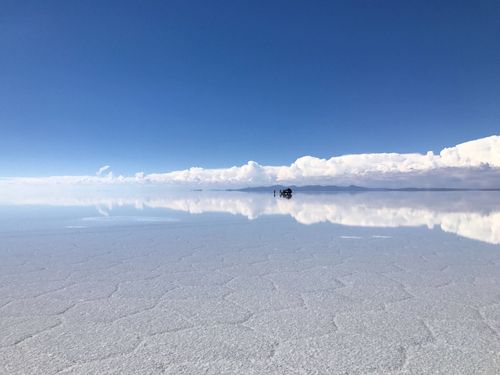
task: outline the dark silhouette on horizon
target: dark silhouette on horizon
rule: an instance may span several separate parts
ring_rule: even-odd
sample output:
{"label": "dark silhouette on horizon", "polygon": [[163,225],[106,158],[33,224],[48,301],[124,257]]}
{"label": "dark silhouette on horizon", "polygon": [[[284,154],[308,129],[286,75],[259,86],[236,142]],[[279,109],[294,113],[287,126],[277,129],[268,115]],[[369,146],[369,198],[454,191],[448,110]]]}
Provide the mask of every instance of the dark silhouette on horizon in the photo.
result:
{"label": "dark silhouette on horizon", "polygon": [[280,197],[283,197],[287,199],[291,199],[292,197],[292,189],[290,188],[285,188],[287,189],[280,190]]}

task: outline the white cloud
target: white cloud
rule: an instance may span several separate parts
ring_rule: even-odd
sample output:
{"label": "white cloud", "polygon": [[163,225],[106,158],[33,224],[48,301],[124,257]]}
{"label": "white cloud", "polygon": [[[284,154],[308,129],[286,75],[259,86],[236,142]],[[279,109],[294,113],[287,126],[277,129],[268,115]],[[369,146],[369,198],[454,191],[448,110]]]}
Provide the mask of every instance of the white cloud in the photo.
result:
{"label": "white cloud", "polygon": [[141,172],[129,177],[119,176],[115,177],[111,172],[103,174],[110,169],[107,165],[100,168],[96,176],[57,176],[42,178],[10,178],[3,181],[27,184],[107,184],[140,183],[163,184],[176,186],[227,187],[239,187],[284,184],[306,185],[311,184],[334,184],[339,185],[354,184],[366,186],[387,187],[409,186],[426,187],[498,187],[500,179],[500,136],[491,136],[444,149],[438,154],[428,152],[424,154],[416,153],[399,154],[395,153],[381,153],[345,155],[324,159],[308,156],[300,157],[289,166],[263,166],[253,161],[243,165],[228,168],[210,169],[195,167],[189,169],[164,173],[145,174]]}
{"label": "white cloud", "polygon": [[219,169],[192,168],[185,170],[144,176],[144,180],[152,182],[162,182],[201,185],[253,186],[279,183],[303,185],[308,184],[353,184],[383,186],[390,184],[403,185],[416,182],[420,186],[427,186],[434,183],[440,186],[459,185],[464,181],[472,181],[482,188],[500,177],[500,136],[492,136],[444,149],[437,155],[432,152],[424,154],[413,153],[409,154],[386,153],[345,155],[324,159],[308,156],[301,157],[289,166],[262,166],[252,160],[243,166]]}
{"label": "white cloud", "polygon": [[97,176],[102,176],[106,171],[110,170],[110,166],[109,165],[105,165],[100,168],[99,169],[96,173]]}

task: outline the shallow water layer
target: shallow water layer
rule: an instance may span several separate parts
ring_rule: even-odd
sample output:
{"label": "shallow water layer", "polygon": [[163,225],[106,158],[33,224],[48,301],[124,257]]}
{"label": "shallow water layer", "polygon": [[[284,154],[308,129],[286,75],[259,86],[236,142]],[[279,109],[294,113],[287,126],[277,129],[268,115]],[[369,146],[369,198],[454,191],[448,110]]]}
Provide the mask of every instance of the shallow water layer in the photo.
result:
{"label": "shallow water layer", "polygon": [[500,369],[500,223],[498,194],[369,194],[295,195],[289,201],[264,194],[192,192],[165,196],[136,196],[50,197],[2,202],[0,232],[0,373],[11,374],[421,374],[496,374]]}

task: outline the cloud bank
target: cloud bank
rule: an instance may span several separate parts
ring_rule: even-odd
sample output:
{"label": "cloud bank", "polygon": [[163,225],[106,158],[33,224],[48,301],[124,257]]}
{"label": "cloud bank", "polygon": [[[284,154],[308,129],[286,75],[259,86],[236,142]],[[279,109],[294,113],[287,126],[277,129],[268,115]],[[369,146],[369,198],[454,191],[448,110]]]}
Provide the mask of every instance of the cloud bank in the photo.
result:
{"label": "cloud bank", "polygon": [[416,153],[378,153],[335,156],[329,159],[323,159],[304,155],[288,166],[264,166],[250,160],[247,164],[227,168],[209,169],[194,167],[184,170],[151,174],[137,173],[133,176],[114,176],[109,166],[101,167],[95,176],[57,176],[41,178],[17,178],[3,179],[4,182],[28,184],[109,184],[137,183],[144,184],[163,184],[175,186],[206,187],[214,187],[218,188],[259,186],[277,184],[309,185],[314,184],[331,184],[340,185],[353,184],[374,187],[397,187],[406,186],[429,187],[472,187],[479,188],[500,187],[500,136],[491,136],[443,149],[437,155],[431,151],[424,154]]}

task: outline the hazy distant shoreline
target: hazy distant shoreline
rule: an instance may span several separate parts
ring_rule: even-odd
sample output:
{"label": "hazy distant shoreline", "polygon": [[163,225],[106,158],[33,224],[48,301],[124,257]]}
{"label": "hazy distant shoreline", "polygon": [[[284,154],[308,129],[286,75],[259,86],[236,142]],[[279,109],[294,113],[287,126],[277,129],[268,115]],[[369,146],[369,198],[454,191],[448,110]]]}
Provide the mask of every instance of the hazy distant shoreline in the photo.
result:
{"label": "hazy distant shoreline", "polygon": [[325,185],[288,186],[284,185],[272,185],[274,186],[251,187],[236,189],[225,189],[225,191],[256,192],[268,192],[274,190],[284,189],[290,187],[293,191],[304,192],[385,192],[395,192],[399,191],[404,192],[442,192],[465,191],[500,191],[500,188],[452,188],[448,187],[432,188],[405,187],[401,188],[372,188],[353,185],[347,186]]}

